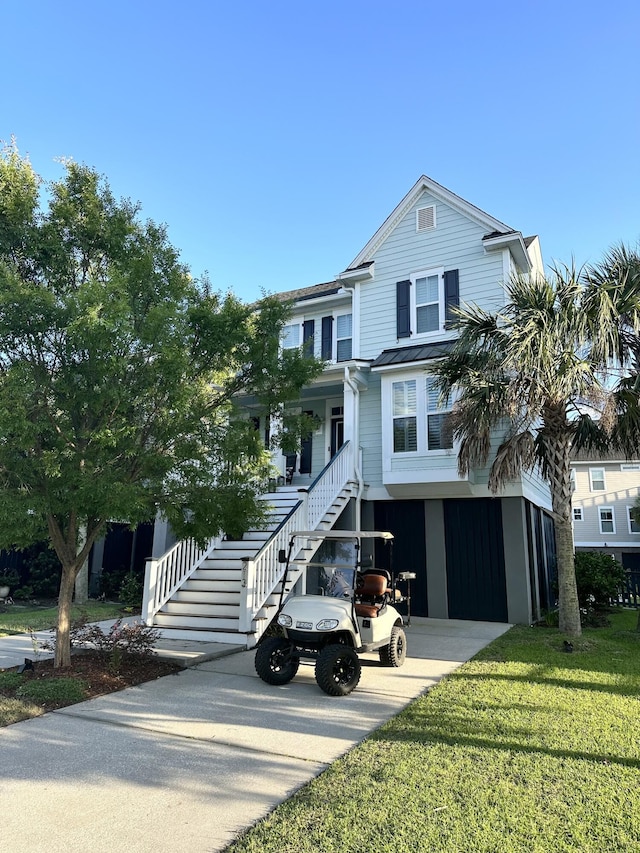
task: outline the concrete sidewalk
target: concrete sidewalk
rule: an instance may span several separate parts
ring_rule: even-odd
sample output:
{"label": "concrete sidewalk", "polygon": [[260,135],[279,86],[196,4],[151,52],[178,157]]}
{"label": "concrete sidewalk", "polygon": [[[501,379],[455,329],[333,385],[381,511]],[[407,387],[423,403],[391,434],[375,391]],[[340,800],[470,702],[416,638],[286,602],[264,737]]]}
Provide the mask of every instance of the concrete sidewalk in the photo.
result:
{"label": "concrete sidewalk", "polygon": [[[210,659],[197,663],[197,649],[184,648],[184,657],[196,665],[180,673],[0,729],[2,828],[2,848],[13,853],[110,853],[114,849],[134,853],[210,853],[221,850],[237,836],[414,699],[510,627],[503,624],[424,619],[415,619],[407,631],[409,657],[401,669],[382,668],[375,655],[364,655],[361,683],[349,697],[331,698],[317,688],[312,666],[303,664],[293,682],[281,687],[268,686],[257,677],[253,668],[254,652],[229,653],[227,645],[198,650]],[[164,641],[164,655],[171,651]]]}

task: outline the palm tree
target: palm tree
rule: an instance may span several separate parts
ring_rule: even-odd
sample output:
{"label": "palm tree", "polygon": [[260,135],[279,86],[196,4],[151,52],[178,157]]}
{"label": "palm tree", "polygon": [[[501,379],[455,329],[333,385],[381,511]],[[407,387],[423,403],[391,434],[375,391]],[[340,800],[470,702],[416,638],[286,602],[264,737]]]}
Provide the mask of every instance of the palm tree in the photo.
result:
{"label": "palm tree", "polygon": [[492,441],[502,436],[490,468],[489,487],[495,494],[524,470],[538,469],[550,485],[556,537],[560,630],[571,637],[581,635],[580,613],[576,588],[571,512],[570,462],[572,446],[606,447],[611,425],[592,413],[611,410],[611,363],[620,347],[620,329],[613,299],[607,311],[601,309],[606,295],[603,282],[588,281],[573,267],[555,267],[548,276],[514,276],[505,286],[505,304],[496,314],[473,305],[457,309],[459,336],[450,354],[431,368],[445,397],[455,392],[456,399],[452,415],[452,429],[460,444],[458,467],[462,476],[472,468],[486,466],[492,453]]}
{"label": "palm tree", "polygon": [[610,408],[604,415],[612,422],[612,442],[630,458],[636,458],[640,452],[640,338],[638,320],[638,305],[640,298],[640,248],[633,249],[619,243],[610,250],[599,264],[588,269],[585,275],[591,286],[592,312],[605,319],[607,325],[614,324],[618,327],[615,341],[610,344],[615,363],[621,366],[621,375],[614,394],[610,398]]}

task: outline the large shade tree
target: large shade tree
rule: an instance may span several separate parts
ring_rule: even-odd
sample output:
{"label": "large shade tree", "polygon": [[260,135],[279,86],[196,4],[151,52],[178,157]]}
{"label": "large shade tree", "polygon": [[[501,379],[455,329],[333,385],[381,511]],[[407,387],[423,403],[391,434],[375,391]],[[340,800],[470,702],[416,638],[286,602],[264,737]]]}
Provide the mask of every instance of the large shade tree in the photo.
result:
{"label": "large shade tree", "polygon": [[[621,294],[609,280],[588,280],[573,268],[557,267],[547,276],[514,276],[505,286],[505,305],[493,313],[474,305],[459,308],[457,327],[459,335],[450,354],[434,366],[443,395],[456,394],[451,423],[456,438],[460,441],[459,468],[461,475],[476,467],[490,464],[489,488],[496,494],[525,470],[538,469],[550,484],[556,539],[560,630],[573,637],[581,634],[580,614],[576,586],[571,518],[571,451],[574,446],[606,447],[616,418],[601,418],[602,411],[612,412],[615,389],[621,378],[619,371]],[[626,304],[627,328],[639,329],[638,301],[628,297]]]}
{"label": "large shade tree", "polygon": [[234,407],[238,394],[251,395],[255,414],[267,411],[294,439],[297,423],[287,420],[282,408],[320,368],[319,362],[279,346],[279,334],[287,315],[287,306],[270,296],[251,306],[193,280],[160,226],[139,220],[138,207],[125,200],[116,200],[104,180],[91,168],[67,162],[62,180],[45,185],[12,143],[0,155],[0,547],[23,547],[47,538],[62,564],[55,660],[56,667],[70,664],[70,611],[75,579],[92,546],[111,521],[143,522],[163,512],[179,537],[193,537],[202,542],[224,530],[236,536],[261,517],[257,496],[269,472],[269,457],[260,433]]}

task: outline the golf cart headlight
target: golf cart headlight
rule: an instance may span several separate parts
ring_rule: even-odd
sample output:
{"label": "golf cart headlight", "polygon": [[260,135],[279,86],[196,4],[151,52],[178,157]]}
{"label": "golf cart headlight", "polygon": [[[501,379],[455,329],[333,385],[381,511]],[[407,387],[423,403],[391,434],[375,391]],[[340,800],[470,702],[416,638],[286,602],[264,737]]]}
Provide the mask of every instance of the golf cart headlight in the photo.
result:
{"label": "golf cart headlight", "polygon": [[335,619],[323,619],[316,624],[316,630],[321,631],[327,631],[334,630],[339,625],[339,620]]}
{"label": "golf cart headlight", "polygon": [[288,614],[281,613],[278,617],[278,625],[285,627],[290,627],[292,624],[292,619]]}

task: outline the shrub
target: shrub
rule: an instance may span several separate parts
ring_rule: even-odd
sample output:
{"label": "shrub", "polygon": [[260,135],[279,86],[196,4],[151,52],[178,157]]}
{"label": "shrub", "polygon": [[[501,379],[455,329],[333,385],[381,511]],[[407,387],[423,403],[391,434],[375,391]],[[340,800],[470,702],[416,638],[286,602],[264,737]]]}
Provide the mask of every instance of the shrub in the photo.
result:
{"label": "shrub", "polygon": [[611,598],[615,598],[625,579],[625,571],[622,565],[605,553],[592,551],[585,551],[575,553],[575,566],[578,596],[581,607],[586,608],[597,606],[607,606]]}
{"label": "shrub", "polygon": [[49,548],[43,548],[36,555],[25,561],[28,571],[27,582],[23,588],[32,588],[32,595],[38,598],[56,598],[59,592],[61,576],[61,565],[56,553]]}
{"label": "shrub", "polygon": [[118,596],[118,600],[127,606],[134,607],[140,607],[142,603],[143,587],[141,579],[134,572],[129,572],[124,577],[119,589]]}

